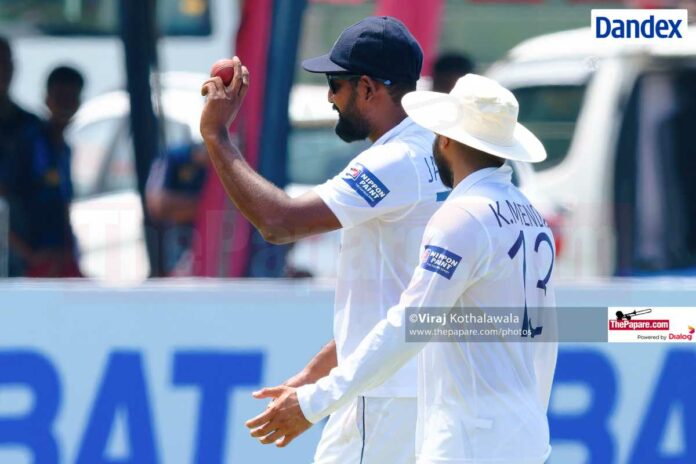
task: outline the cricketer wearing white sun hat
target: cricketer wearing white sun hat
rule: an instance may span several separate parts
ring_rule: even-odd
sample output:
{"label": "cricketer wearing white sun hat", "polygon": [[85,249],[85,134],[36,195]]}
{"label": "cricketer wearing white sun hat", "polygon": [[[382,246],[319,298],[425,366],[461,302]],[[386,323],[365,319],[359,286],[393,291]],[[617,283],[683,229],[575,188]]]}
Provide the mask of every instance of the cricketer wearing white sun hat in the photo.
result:
{"label": "cricketer wearing white sun hat", "polygon": [[[547,412],[557,355],[555,296],[552,272],[555,254],[553,234],[542,216],[511,182],[511,167],[489,158],[489,167],[475,169],[454,163],[454,189],[428,223],[420,246],[421,260],[400,300],[361,342],[354,352],[326,377],[297,389],[297,401],[304,417],[313,423],[349,403],[360,392],[377,386],[410,359],[418,354],[418,413],[415,448],[417,464],[542,464],[551,454]],[[416,123],[452,140],[504,159],[537,162],[546,158],[545,150],[537,138],[517,122],[518,104],[513,95],[493,80],[469,74],[461,78],[450,94],[418,91],[404,95],[402,106]],[[427,314],[434,308],[462,311],[506,308],[517,313],[521,331],[507,336],[499,332],[484,340],[468,334],[445,343],[428,343],[428,338],[409,339],[411,325],[420,318],[413,311]],[[470,164],[480,155],[443,142],[441,156],[470,158]]]}
{"label": "cricketer wearing white sun hat", "polygon": [[449,94],[429,91],[410,92],[403,97],[402,104],[408,115],[418,124],[432,131],[487,153],[506,159],[529,162],[539,162],[546,159],[546,151],[537,137],[517,121],[519,105],[513,94],[494,80],[475,74],[468,74],[459,79]]}

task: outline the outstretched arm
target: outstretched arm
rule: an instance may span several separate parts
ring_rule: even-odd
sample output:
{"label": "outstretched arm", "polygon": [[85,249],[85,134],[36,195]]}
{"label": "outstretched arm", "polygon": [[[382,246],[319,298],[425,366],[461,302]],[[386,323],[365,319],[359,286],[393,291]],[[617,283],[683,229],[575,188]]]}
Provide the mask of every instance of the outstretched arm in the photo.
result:
{"label": "outstretched arm", "polygon": [[238,58],[233,57],[235,76],[229,85],[225,86],[219,77],[210,78],[203,84],[202,93],[207,99],[201,118],[200,129],[213,165],[231,201],[260,232],[268,242],[279,244],[292,242],[309,235],[339,229],[341,225],[337,218],[316,193],[309,192],[297,198],[291,198],[283,191],[257,173],[243,158],[231,141],[228,130],[230,125],[236,117],[249,87],[249,71]]}
{"label": "outstretched arm", "polygon": [[[252,431],[252,436],[261,438],[262,443],[275,442],[278,447],[285,446],[314,423],[352,401],[360,393],[375,387],[390,377],[425,346],[425,342],[406,342],[405,327],[406,309],[411,307],[426,311],[430,308],[452,308],[477,275],[487,267],[489,242],[480,225],[473,219],[467,220],[468,213],[458,212],[466,217],[461,221],[452,221],[442,227],[429,225],[424,238],[422,260],[400,300],[361,342],[357,349],[326,377],[313,384],[305,385],[299,388],[279,387],[264,390],[258,397],[270,397],[275,399],[269,408],[246,424]],[[452,211],[441,211],[437,214],[442,218],[449,218]],[[470,238],[466,243],[462,243],[461,236]],[[442,265],[444,257],[448,259],[448,266]]]}

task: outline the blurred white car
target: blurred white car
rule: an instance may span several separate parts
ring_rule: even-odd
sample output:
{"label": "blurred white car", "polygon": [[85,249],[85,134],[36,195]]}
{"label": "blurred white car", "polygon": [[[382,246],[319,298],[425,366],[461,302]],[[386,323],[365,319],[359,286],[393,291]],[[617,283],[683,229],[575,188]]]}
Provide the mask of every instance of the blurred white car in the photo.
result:
{"label": "blurred white car", "polygon": [[[143,237],[142,208],[136,185],[133,151],[128,119],[129,101],[126,91],[115,91],[94,98],[84,103],[71,126],[69,138],[73,148],[73,178],[76,195],[71,211],[71,218],[81,252],[80,267],[86,275],[111,282],[135,282],[145,279],[150,271]],[[368,142],[345,144],[334,133],[337,114],[328,101],[326,86],[296,85],[292,88],[289,112],[291,127],[288,143],[288,185],[285,191],[292,196],[298,196],[340,172],[354,156],[368,146]],[[199,120],[203,100],[199,93],[199,85],[207,76],[197,74],[169,73],[161,77],[161,102],[164,116],[167,147],[200,141]],[[340,231],[305,238],[296,243],[288,253],[288,264],[296,269],[306,271],[317,277],[335,277]],[[515,181],[549,219],[555,212],[555,207],[540,197],[535,188],[535,173],[528,164],[512,163]]]}
{"label": "blurred white car", "polygon": [[555,268],[561,277],[570,278],[615,275],[644,275],[673,273],[696,274],[696,185],[691,179],[696,169],[695,135],[696,113],[696,27],[691,27],[686,40],[677,43],[651,46],[621,45],[594,40],[589,28],[544,35],[523,42],[511,50],[504,59],[492,66],[487,74],[512,90],[520,103],[520,121],[541,137],[549,153],[548,161],[535,166],[540,192],[564,208],[556,225],[562,233],[564,244]]}

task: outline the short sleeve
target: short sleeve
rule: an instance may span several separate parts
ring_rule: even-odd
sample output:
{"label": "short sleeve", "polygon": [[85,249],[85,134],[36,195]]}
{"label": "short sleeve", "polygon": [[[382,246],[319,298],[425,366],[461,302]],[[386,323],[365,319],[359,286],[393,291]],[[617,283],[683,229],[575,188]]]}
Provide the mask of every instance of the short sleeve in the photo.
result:
{"label": "short sleeve", "polygon": [[314,190],[332,211],[344,228],[350,228],[377,217],[406,211],[414,206],[420,199],[420,186],[418,174],[409,154],[407,144],[394,143],[370,148],[359,155],[339,174],[325,183],[314,188]]}

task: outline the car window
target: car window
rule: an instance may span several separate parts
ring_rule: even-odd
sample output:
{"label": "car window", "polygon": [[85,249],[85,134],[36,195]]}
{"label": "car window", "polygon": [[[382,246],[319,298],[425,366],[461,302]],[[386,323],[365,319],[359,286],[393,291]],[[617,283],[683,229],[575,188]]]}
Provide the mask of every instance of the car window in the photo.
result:
{"label": "car window", "polygon": [[316,185],[320,184],[339,173],[355,156],[370,145],[367,141],[348,144],[344,142],[335,134],[333,126],[325,126],[321,127],[296,127],[290,132],[288,143],[288,182],[297,184]]}
{"label": "car window", "polygon": [[120,131],[117,136],[105,170],[102,174],[103,180],[99,193],[103,193],[127,190],[135,190],[137,187],[136,175],[134,161],[132,139],[128,130],[124,126],[124,130]]}
{"label": "car window", "polygon": [[637,79],[623,112],[617,147],[613,181],[614,213],[617,241],[617,275],[625,276],[666,274],[696,276],[696,201],[696,185],[693,181],[693,174],[696,170],[693,143],[694,122],[696,118],[696,71],[675,69],[645,73]]}
{"label": "car window", "polygon": [[[137,176],[135,168],[135,159],[133,149],[133,142],[129,131],[124,125],[124,130],[119,133],[112,147],[112,151],[109,158],[108,164],[103,174],[103,181],[98,193],[103,193],[137,189]],[[168,147],[191,144],[191,133],[190,129],[186,124],[167,118],[165,127],[166,143]]]}
{"label": "car window", "polygon": [[[172,147],[186,145],[190,145],[194,143],[191,134],[191,129],[187,124],[167,118],[165,127],[166,147]],[[195,130],[199,130],[197,126]]]}
{"label": "car window", "polygon": [[585,85],[556,85],[552,86],[545,86],[523,87],[512,90],[519,103],[520,108],[518,121],[539,137],[546,149],[548,157],[544,162],[534,164],[535,170],[544,170],[560,164],[565,158],[568,152],[581,106],[585,90]]}
{"label": "car window", "polygon": [[114,134],[119,133],[126,122],[125,118],[119,117],[98,120],[72,130],[69,137],[69,142],[73,150],[71,166],[74,189],[76,198],[85,197],[99,193],[101,174],[112,150],[114,142]]}
{"label": "car window", "polygon": [[[69,140],[73,150],[72,173],[76,199],[111,192],[136,189],[137,184],[132,143],[127,119],[123,117],[96,120],[71,131]],[[192,143],[190,128],[186,124],[167,118],[165,130],[167,146],[176,146]]]}

